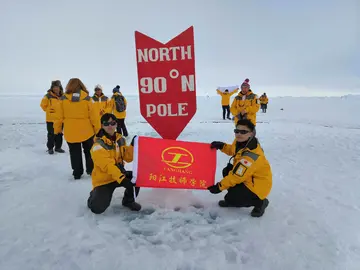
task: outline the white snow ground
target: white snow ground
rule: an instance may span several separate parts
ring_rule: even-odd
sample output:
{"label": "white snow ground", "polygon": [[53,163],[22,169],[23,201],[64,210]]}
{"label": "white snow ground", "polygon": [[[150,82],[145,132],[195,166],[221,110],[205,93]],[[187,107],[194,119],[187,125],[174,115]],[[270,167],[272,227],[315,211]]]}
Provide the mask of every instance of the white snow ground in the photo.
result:
{"label": "white snow ground", "polygon": [[[273,189],[269,198],[270,204],[264,216],[258,219],[249,216],[251,209],[223,209],[218,207],[216,202],[226,194],[213,195],[206,191],[190,191],[142,189],[137,201],[144,207],[140,213],[133,213],[121,207],[122,189],[115,191],[111,206],[103,215],[93,215],[85,205],[91,186],[90,176],[76,182],[72,178],[68,153],[49,156],[46,152],[46,127],[44,123],[44,115],[39,106],[41,96],[0,96],[0,270],[61,269],[71,270],[86,269],[103,269],[210,270],[215,269],[290,270],[319,269],[334,270],[359,270],[360,264],[360,97],[352,96],[341,98],[293,98],[289,97],[270,99],[268,114],[258,113],[257,133],[273,169]],[[210,123],[221,118],[220,97],[198,97],[198,113],[179,138],[183,140],[205,142],[216,140],[233,141],[232,123]],[[127,122],[130,138],[134,135],[158,136],[140,115],[136,97],[129,97],[129,109]],[[222,167],[226,165],[227,156],[218,153],[217,174],[219,180]],[[180,211],[173,211],[176,206],[180,207]]]}

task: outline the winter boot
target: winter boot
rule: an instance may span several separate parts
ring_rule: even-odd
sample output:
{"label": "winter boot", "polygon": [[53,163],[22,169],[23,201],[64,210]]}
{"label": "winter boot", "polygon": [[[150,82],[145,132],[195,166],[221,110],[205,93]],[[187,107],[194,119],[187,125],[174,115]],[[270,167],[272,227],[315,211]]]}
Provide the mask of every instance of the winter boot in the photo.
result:
{"label": "winter boot", "polygon": [[263,201],[261,206],[259,207],[254,207],[254,208],[251,213],[251,216],[254,217],[260,217],[264,214],[265,210],[269,204],[268,198],[267,200],[266,197]]}
{"label": "winter boot", "polygon": [[140,211],[141,209],[141,205],[135,202],[127,202],[123,201],[122,204],[123,206],[128,208],[133,211]]}
{"label": "winter boot", "polygon": [[61,153],[65,153],[65,151],[63,149],[59,148],[54,150],[56,151],[55,152]]}
{"label": "winter boot", "polygon": [[54,150],[52,149],[48,149],[48,154],[53,155],[54,154]]}
{"label": "winter boot", "polygon": [[235,207],[232,205],[228,202],[224,200],[220,200],[218,203],[219,206],[222,207]]}

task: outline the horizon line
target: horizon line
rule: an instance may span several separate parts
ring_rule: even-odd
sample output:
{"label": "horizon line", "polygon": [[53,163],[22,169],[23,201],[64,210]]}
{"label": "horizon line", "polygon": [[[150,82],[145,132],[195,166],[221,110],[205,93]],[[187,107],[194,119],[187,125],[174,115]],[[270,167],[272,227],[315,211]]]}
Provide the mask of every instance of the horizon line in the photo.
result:
{"label": "horizon line", "polygon": [[[268,97],[275,98],[283,98],[287,97],[298,98],[311,98],[330,97],[328,98],[335,97],[358,96],[360,97],[360,92],[358,93],[349,93],[340,95],[333,94],[335,95],[295,95],[297,96],[291,95],[278,95],[274,96],[268,95]],[[0,93],[0,97],[3,96],[13,97],[18,96],[26,96],[41,97],[45,95],[46,94],[32,93]],[[216,94],[210,94],[212,95],[204,94],[198,94],[195,96],[200,97],[218,97],[218,95]],[[139,97],[139,94],[137,94],[131,93],[131,94],[124,92],[123,94],[130,97]],[[106,95],[109,96],[111,95]]]}

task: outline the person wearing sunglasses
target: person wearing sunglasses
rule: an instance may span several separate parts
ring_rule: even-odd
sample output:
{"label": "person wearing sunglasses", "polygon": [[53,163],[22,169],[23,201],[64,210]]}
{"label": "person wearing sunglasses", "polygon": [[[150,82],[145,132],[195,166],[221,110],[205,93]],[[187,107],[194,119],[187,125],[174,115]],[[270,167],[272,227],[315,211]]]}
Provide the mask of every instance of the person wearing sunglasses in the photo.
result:
{"label": "person wearing sunglasses", "polygon": [[[272,188],[272,173],[270,165],[266,158],[262,148],[254,134],[255,128],[254,124],[248,119],[243,119],[237,121],[236,129],[234,129],[235,138],[232,144],[228,144],[218,141],[213,141],[210,147],[221,151],[231,157],[227,165],[223,170],[223,179],[215,185],[208,187],[209,191],[214,194],[227,190],[224,200],[219,200],[219,207],[254,207],[251,213],[252,217],[260,217],[264,214],[265,210],[269,203],[268,196]],[[230,163],[233,158],[233,164]]]}
{"label": "person wearing sunglasses", "polygon": [[122,135],[116,132],[117,127],[117,123],[115,115],[106,112],[101,118],[101,128],[96,136],[94,144],[91,150],[91,154],[94,164],[94,168],[92,174],[92,190],[90,193],[87,204],[91,211],[96,214],[101,214],[109,207],[114,190],[119,187],[124,187],[125,189],[124,195],[122,201],[122,205],[134,211],[138,211],[141,209],[141,205],[135,202],[135,199],[138,195],[140,188],[135,186],[131,181],[132,177],[132,171],[125,171],[124,162],[133,162],[133,148],[135,135],[133,138],[130,145],[126,145],[126,141]]}

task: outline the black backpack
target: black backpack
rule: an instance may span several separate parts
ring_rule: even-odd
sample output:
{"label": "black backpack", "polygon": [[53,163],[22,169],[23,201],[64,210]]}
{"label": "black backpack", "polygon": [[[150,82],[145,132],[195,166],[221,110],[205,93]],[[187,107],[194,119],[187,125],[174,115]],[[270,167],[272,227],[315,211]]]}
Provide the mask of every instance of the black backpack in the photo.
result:
{"label": "black backpack", "polygon": [[126,106],[125,102],[124,97],[120,95],[117,95],[114,97],[116,109],[119,112],[124,112],[126,110]]}

